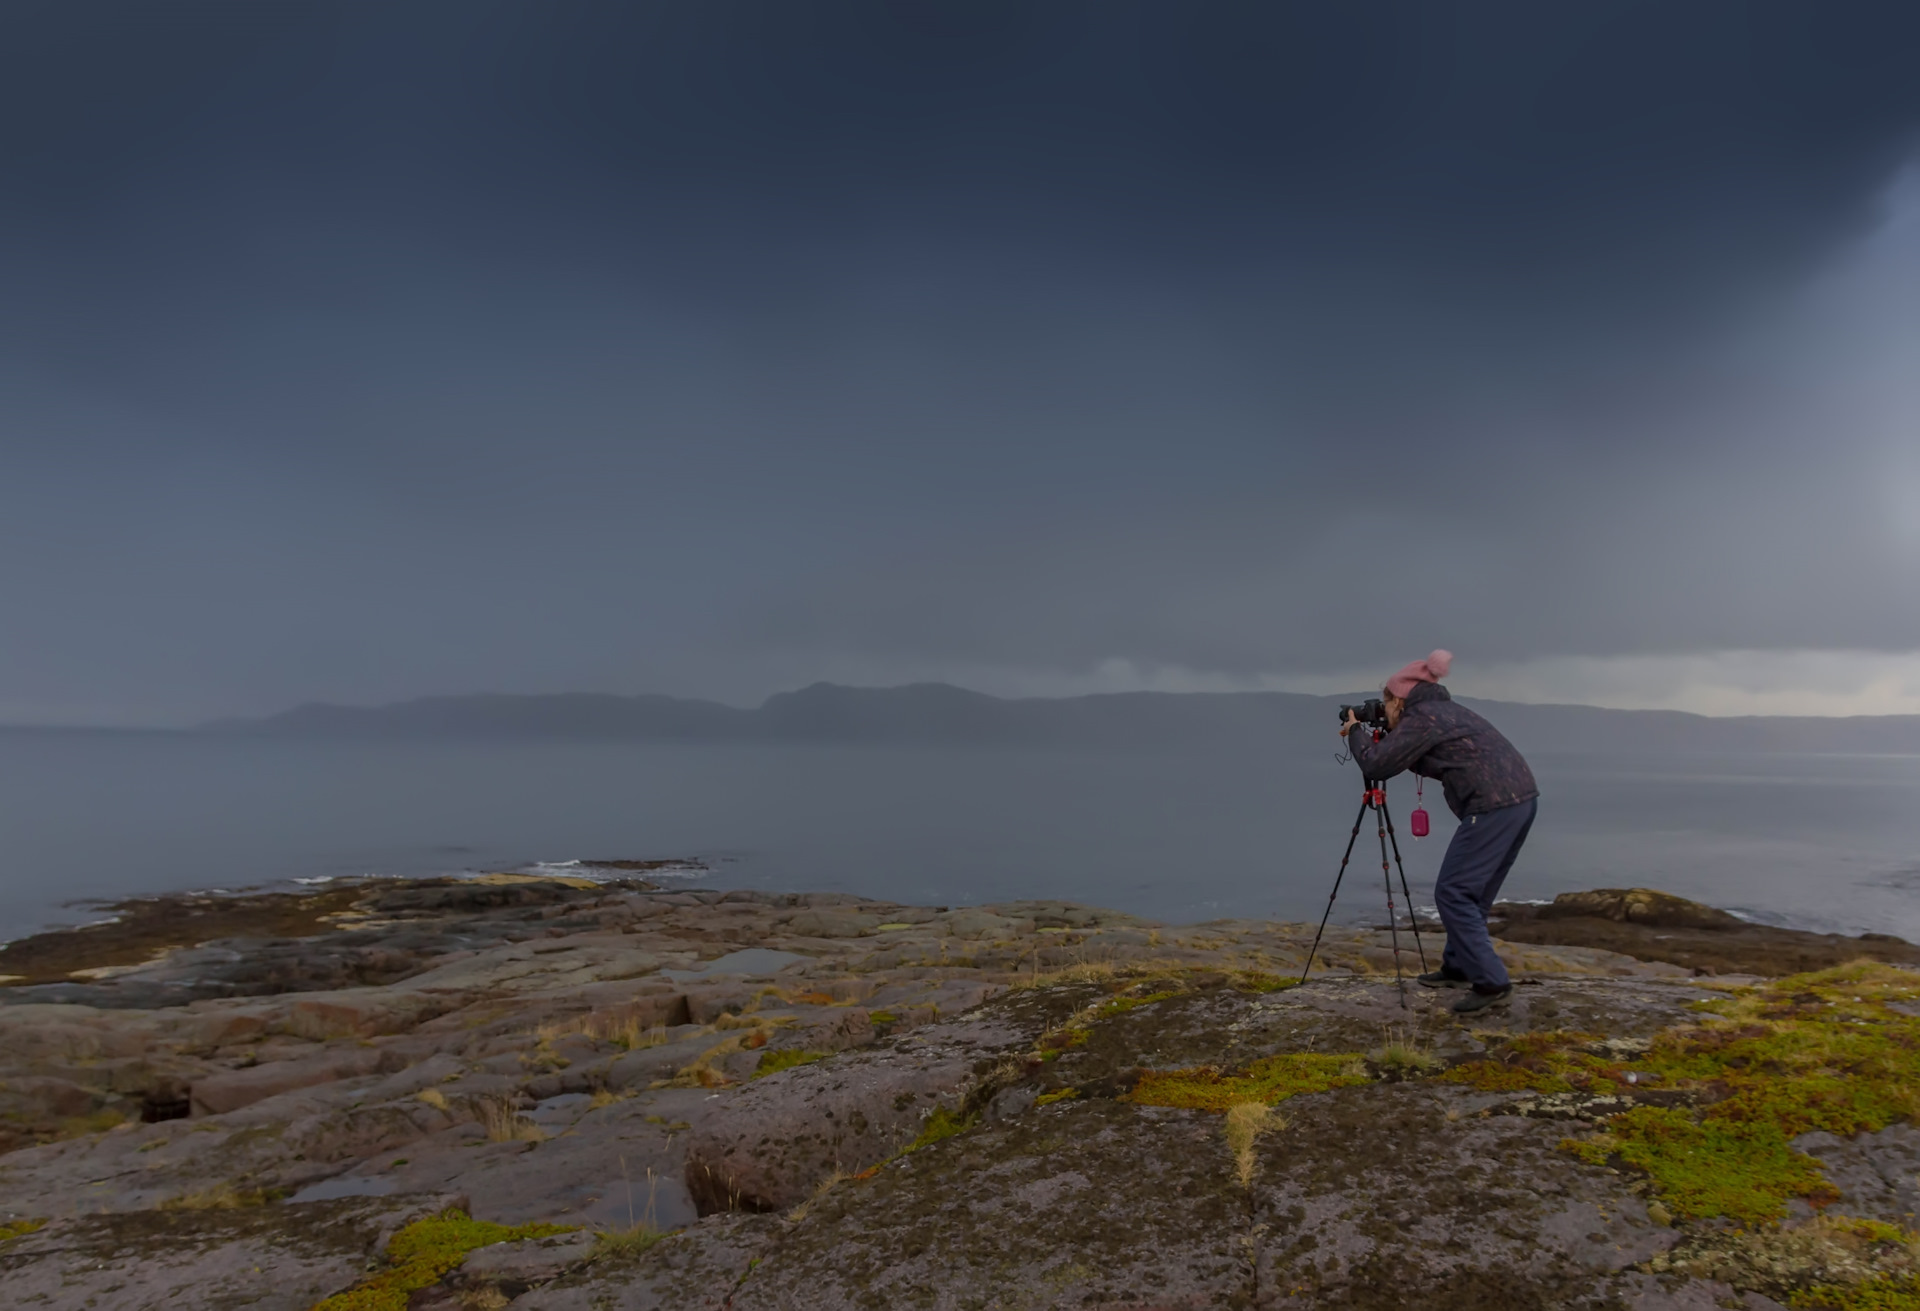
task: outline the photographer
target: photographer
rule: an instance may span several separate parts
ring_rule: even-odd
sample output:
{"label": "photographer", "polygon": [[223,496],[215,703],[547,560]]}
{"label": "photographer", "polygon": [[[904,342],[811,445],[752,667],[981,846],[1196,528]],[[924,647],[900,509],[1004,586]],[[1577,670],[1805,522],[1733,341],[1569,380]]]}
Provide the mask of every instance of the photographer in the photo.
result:
{"label": "photographer", "polygon": [[1505,1003],[1511,996],[1511,981],[1486,929],[1488,913],[1525,840],[1536,813],[1538,790],[1529,766],[1514,747],[1485,718],[1454,702],[1439,681],[1450,670],[1451,653],[1437,649],[1424,660],[1408,664],[1385,683],[1383,702],[1387,731],[1379,740],[1349,711],[1340,731],[1366,778],[1380,782],[1405,770],[1442,782],[1446,803],[1460,821],[1444,857],[1435,885],[1435,900],[1447,937],[1441,968],[1418,978],[1425,986],[1472,988],[1452,1009],[1462,1015]]}

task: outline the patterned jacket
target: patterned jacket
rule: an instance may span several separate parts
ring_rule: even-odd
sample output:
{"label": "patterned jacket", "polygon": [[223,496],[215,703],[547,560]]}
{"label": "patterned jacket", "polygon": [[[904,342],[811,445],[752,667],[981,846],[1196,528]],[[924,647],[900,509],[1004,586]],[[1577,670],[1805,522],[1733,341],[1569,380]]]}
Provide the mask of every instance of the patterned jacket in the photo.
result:
{"label": "patterned jacket", "polygon": [[1452,701],[1447,688],[1435,683],[1418,683],[1410,690],[1399,724],[1375,743],[1366,729],[1354,729],[1347,737],[1350,752],[1369,779],[1383,780],[1409,769],[1417,775],[1442,781],[1446,803],[1457,818],[1513,806],[1538,796],[1538,789],[1528,764],[1510,742],[1482,716]]}

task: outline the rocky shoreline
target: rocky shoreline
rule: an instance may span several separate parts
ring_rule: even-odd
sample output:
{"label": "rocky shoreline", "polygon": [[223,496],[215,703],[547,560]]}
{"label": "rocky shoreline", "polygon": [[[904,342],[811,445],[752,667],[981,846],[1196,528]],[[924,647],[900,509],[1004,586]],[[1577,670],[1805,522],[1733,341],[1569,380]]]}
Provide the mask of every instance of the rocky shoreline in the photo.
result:
{"label": "rocky shoreline", "polygon": [[[971,908],[911,907],[838,895],[662,890],[637,877],[607,882],[498,876],[483,880],[367,881],[304,894],[160,898],[119,907],[117,922],[26,939],[0,951],[0,1271],[20,1307],[399,1308],[1268,1307],[1877,1307],[1913,1283],[1920,1076],[1920,950],[1896,939],[1796,937],[1644,890],[1572,895],[1545,909],[1508,908],[1502,950],[1520,983],[1507,1010],[1458,1023],[1441,994],[1395,986],[1393,936],[1384,929],[1332,928],[1313,982],[1293,987],[1314,926],[1239,920],[1178,927],[1054,901]],[[1731,1152],[1716,1193],[1688,1175],[1682,1152]],[[1403,928],[1401,968],[1420,968]]]}

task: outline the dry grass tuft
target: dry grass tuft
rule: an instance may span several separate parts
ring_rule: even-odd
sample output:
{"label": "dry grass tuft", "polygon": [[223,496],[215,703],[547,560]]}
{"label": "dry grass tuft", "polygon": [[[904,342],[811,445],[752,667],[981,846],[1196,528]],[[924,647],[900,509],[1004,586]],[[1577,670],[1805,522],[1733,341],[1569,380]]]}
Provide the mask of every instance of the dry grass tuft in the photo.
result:
{"label": "dry grass tuft", "polygon": [[547,1136],[532,1120],[520,1115],[513,1104],[503,1099],[490,1097],[477,1100],[476,1109],[479,1123],[484,1128],[488,1142],[514,1142],[537,1143],[545,1140]]}
{"label": "dry grass tuft", "polygon": [[704,1052],[692,1062],[682,1067],[672,1079],[655,1082],[650,1088],[717,1088],[729,1086],[737,1082],[716,1066],[717,1062],[734,1052],[762,1048],[775,1031],[774,1026],[766,1021],[754,1021],[748,1027],[738,1028],[731,1035]]}
{"label": "dry grass tuft", "polygon": [[1255,1148],[1259,1138],[1267,1132],[1285,1127],[1285,1119],[1264,1102],[1245,1102],[1229,1107],[1225,1119],[1225,1139],[1234,1159],[1236,1180],[1242,1188],[1250,1188],[1256,1164]]}
{"label": "dry grass tuft", "polygon": [[637,1050],[659,1045],[666,1041],[666,1025],[649,1021],[650,1011],[644,1014],[633,1006],[604,1011],[595,1010],[541,1024],[534,1031],[537,1046],[545,1047],[563,1036],[579,1033],[599,1042],[630,1050]]}
{"label": "dry grass tuft", "polygon": [[637,1224],[624,1229],[612,1229],[596,1231],[594,1245],[589,1255],[589,1261],[599,1261],[611,1258],[634,1257],[644,1253],[671,1235],[673,1231],[661,1231],[644,1224]]}
{"label": "dry grass tuft", "polygon": [[1382,1069],[1408,1075],[1427,1074],[1438,1070],[1445,1064],[1435,1054],[1429,1045],[1421,1043],[1408,1032],[1391,1028],[1386,1031],[1382,1045],[1367,1053],[1369,1061]]}
{"label": "dry grass tuft", "polygon": [[787,1212],[786,1219],[791,1223],[798,1223],[803,1220],[813,1207],[837,1186],[851,1177],[837,1166],[833,1172],[819,1183],[807,1199],[796,1205]]}
{"label": "dry grass tuft", "polygon": [[434,1109],[445,1112],[450,1110],[449,1100],[438,1089],[426,1088],[416,1093],[416,1100]]}
{"label": "dry grass tuft", "polygon": [[225,1183],[208,1189],[191,1192],[160,1202],[158,1210],[227,1210],[263,1206],[279,1199],[283,1194],[276,1190],[264,1190],[260,1189],[242,1190]]}

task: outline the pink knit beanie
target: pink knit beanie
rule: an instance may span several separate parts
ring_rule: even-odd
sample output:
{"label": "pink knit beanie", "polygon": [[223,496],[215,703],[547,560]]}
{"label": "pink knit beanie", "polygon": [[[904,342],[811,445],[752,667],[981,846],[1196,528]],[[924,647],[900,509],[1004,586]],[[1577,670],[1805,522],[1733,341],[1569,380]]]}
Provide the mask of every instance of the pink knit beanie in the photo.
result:
{"label": "pink knit beanie", "polygon": [[1407,665],[1386,681],[1385,690],[1391,697],[1404,698],[1417,682],[1436,682],[1445,677],[1450,669],[1452,653],[1443,649],[1436,649],[1424,659]]}

